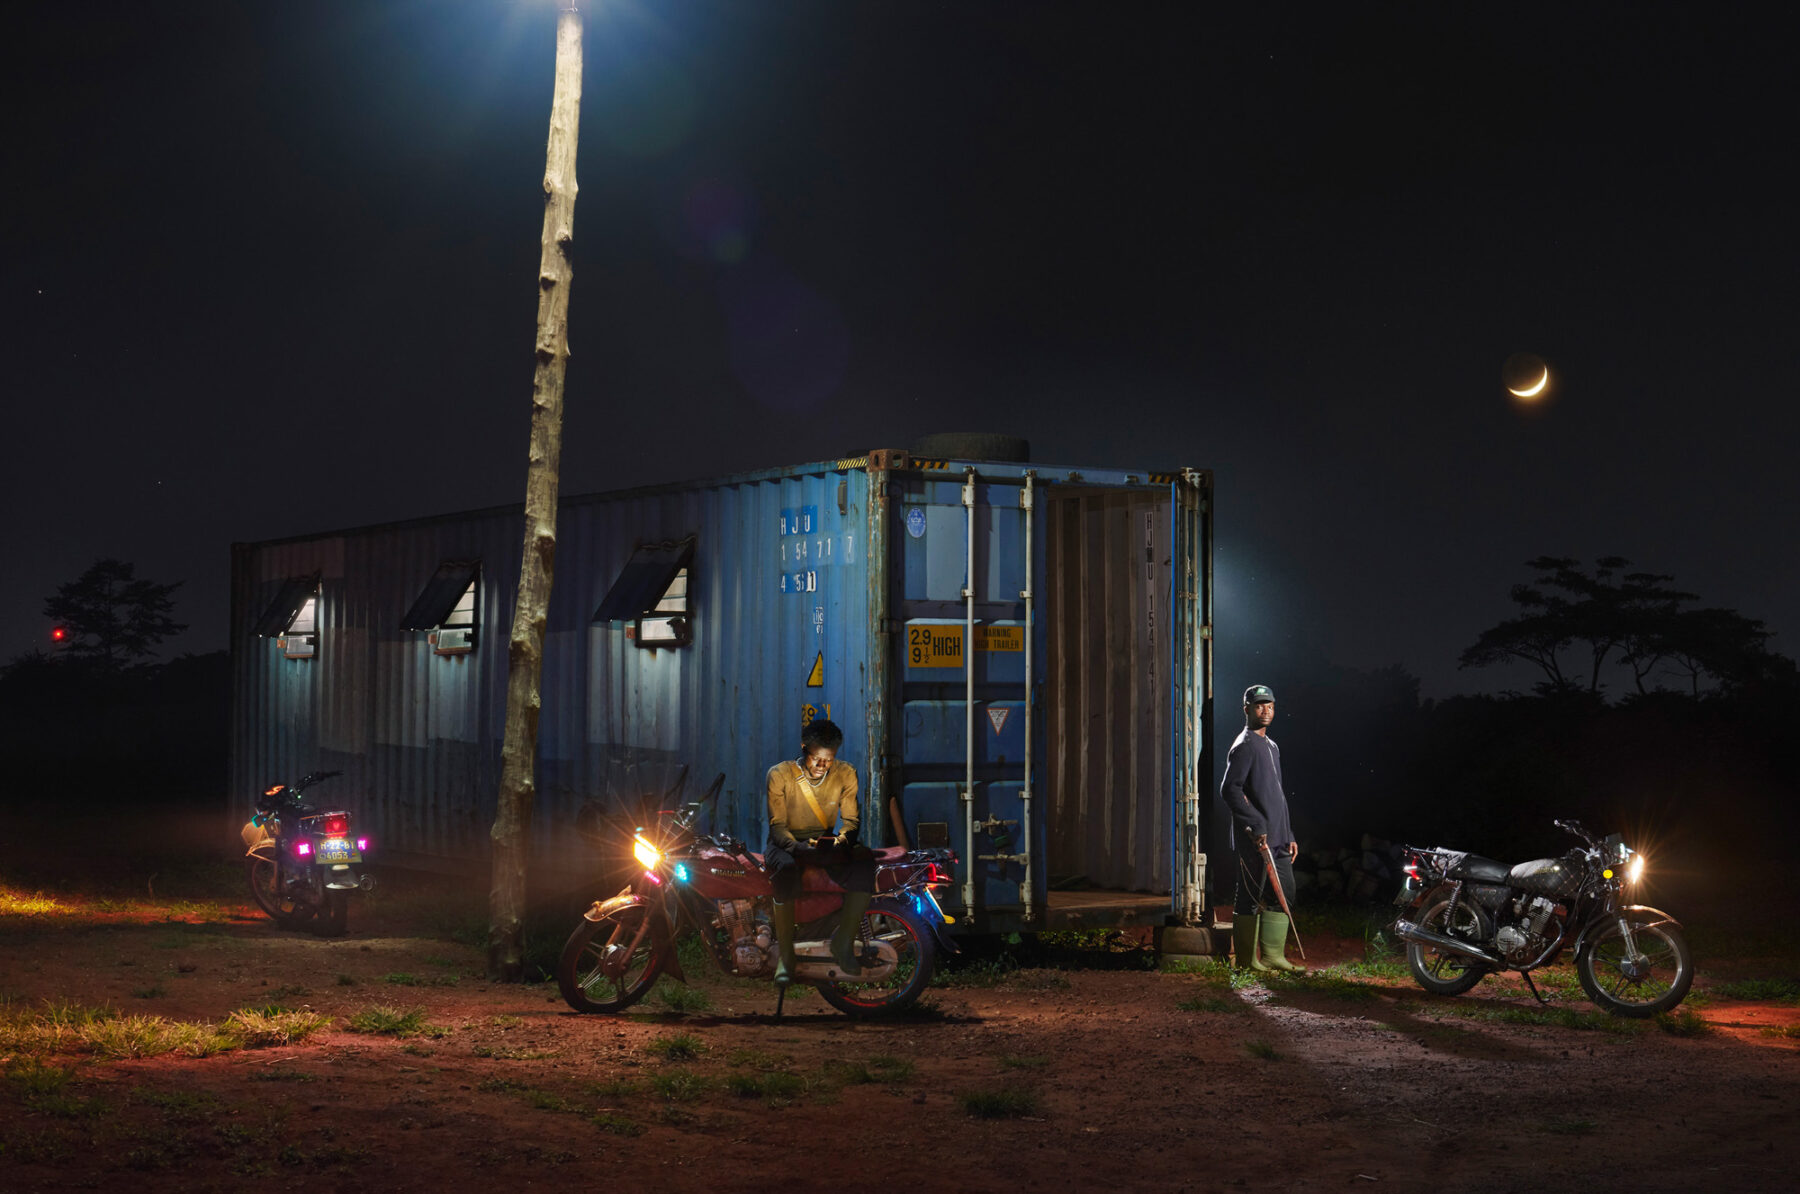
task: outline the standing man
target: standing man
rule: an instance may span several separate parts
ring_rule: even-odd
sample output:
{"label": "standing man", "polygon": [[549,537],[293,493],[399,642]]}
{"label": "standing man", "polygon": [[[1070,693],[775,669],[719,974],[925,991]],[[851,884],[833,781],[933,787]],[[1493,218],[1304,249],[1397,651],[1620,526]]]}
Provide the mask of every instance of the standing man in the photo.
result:
{"label": "standing man", "polygon": [[775,764],[766,774],[768,834],[763,865],[773,886],[773,917],[779,960],[774,980],[779,986],[791,983],[795,968],[795,907],[806,867],[823,869],[845,892],[840,922],[831,942],[832,955],[846,975],[860,974],[860,962],[854,950],[864,914],[872,898],[874,876],[873,853],[856,845],[859,827],[858,782],[855,767],[835,757],[845,735],[830,720],[814,719],[802,731],[800,757]]}
{"label": "standing man", "polygon": [[1273,889],[1262,847],[1267,844],[1289,907],[1295,898],[1292,864],[1298,853],[1282,783],[1279,747],[1266,733],[1274,717],[1274,694],[1267,685],[1253,685],[1244,692],[1243,703],[1246,725],[1229,750],[1220,795],[1232,815],[1239,864],[1233,918],[1235,963],[1239,969],[1294,971],[1305,969],[1285,959],[1285,943],[1290,924]]}

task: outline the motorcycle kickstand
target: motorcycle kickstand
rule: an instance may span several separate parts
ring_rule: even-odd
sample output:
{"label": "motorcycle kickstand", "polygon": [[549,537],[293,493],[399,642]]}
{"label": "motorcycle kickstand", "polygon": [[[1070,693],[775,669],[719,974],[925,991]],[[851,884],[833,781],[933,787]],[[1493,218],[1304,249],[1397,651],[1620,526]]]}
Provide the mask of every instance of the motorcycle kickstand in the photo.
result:
{"label": "motorcycle kickstand", "polygon": [[1529,971],[1525,970],[1520,972],[1526,983],[1529,989],[1541,1006],[1549,1006],[1550,1001],[1538,991],[1532,979]]}
{"label": "motorcycle kickstand", "polygon": [[777,1020],[781,1018],[787,985],[780,985],[778,988],[777,1003],[774,1015]]}

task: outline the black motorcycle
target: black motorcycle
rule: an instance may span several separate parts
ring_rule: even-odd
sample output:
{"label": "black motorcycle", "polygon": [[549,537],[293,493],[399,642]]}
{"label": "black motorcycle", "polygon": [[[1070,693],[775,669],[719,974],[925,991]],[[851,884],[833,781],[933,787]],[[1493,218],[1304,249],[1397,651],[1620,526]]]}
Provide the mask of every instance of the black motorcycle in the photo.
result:
{"label": "black motorcycle", "polygon": [[274,784],[256,799],[253,818],[242,828],[249,885],[255,902],[279,925],[293,928],[310,922],[315,933],[333,938],[347,931],[347,893],[374,889],[374,876],[353,871],[370,848],[367,837],[352,835],[350,813],[341,809],[320,809],[305,803],[300,796],[309,786],[342,773],[326,771],[309,774],[292,785]]}
{"label": "black motorcycle", "polygon": [[1648,1017],[1674,1008],[1686,997],[1694,976],[1692,957],[1676,919],[1660,910],[1626,901],[1641,882],[1646,859],[1613,834],[1599,841],[1576,821],[1554,823],[1587,843],[1558,858],[1542,858],[1510,867],[1494,860],[1443,848],[1404,847],[1406,878],[1395,901],[1402,909],[1393,929],[1407,943],[1408,966],[1419,985],[1431,993],[1454,996],[1470,990],[1488,973],[1516,969],[1541,1003],[1546,1002],[1532,980],[1532,971],[1552,963],[1572,945],[1578,980],[1593,1003],[1613,1016]]}

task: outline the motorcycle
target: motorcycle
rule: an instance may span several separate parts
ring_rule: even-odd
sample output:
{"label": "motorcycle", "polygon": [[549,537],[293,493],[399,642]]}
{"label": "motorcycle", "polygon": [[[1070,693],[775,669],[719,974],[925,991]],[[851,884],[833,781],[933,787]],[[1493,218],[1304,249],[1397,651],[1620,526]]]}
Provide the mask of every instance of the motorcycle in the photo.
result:
{"label": "motorcycle", "polygon": [[1596,1006],[1615,1016],[1641,1018],[1672,1010],[1686,997],[1694,976],[1692,957],[1676,919],[1657,909],[1625,901],[1641,882],[1646,860],[1614,834],[1599,840],[1576,821],[1553,823],[1586,843],[1560,857],[1538,859],[1510,867],[1491,859],[1439,847],[1403,847],[1405,880],[1395,902],[1402,910],[1392,928],[1406,942],[1409,969],[1421,988],[1438,995],[1457,996],[1471,989],[1489,973],[1516,969],[1540,1003],[1548,1003],[1532,980],[1532,971],[1553,963],[1571,945],[1581,988]]}
{"label": "motorcycle", "polygon": [[246,873],[254,901],[279,925],[290,929],[311,922],[314,933],[329,937],[341,936],[347,930],[347,893],[374,889],[373,875],[353,873],[352,867],[362,863],[370,848],[366,836],[352,836],[350,813],[341,809],[317,809],[300,799],[307,788],[342,772],[326,771],[308,774],[291,786],[277,783],[265,790],[254,802],[254,814],[240,832],[247,848]]}
{"label": "motorcycle", "polygon": [[[556,971],[561,994],[572,1009],[585,1013],[619,1013],[644,997],[663,974],[686,983],[675,944],[684,929],[694,929],[714,963],[729,976],[770,980],[779,962],[771,915],[773,889],[760,857],[735,838],[698,833],[695,828],[703,806],[716,797],[725,777],[720,774],[705,798],[684,808],[659,830],[636,830],[631,849],[640,871],[618,895],[592,903],[564,946]],[[843,890],[823,871],[807,868],[796,908],[796,981],[813,984],[829,1004],[855,1019],[878,1018],[911,1006],[928,986],[939,955],[958,952],[946,931],[948,921],[932,891],[933,886],[953,882],[944,867],[956,863],[950,850],[875,849],[875,895],[863,918],[855,946],[860,973],[846,974],[832,956],[829,938],[843,903]]]}

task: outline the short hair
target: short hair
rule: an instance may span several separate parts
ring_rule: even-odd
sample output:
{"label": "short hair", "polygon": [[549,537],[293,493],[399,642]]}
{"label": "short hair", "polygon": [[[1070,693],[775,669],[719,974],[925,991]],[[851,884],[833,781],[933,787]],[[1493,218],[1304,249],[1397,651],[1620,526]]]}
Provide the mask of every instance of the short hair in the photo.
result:
{"label": "short hair", "polygon": [[832,721],[817,717],[803,729],[801,742],[803,749],[808,752],[821,748],[828,749],[834,752],[841,748],[844,738],[843,731]]}

